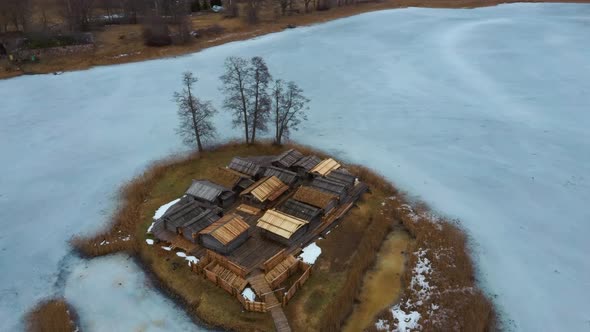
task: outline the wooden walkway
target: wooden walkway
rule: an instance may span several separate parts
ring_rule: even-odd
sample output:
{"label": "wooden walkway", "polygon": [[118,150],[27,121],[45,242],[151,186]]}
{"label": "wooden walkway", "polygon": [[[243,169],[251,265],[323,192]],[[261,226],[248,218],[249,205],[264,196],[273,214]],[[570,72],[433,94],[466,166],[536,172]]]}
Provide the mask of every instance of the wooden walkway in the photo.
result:
{"label": "wooden walkway", "polygon": [[251,274],[247,279],[257,295],[265,300],[267,310],[271,313],[275,326],[277,332],[290,332],[291,330],[281,304],[271,289],[262,272],[258,271]]}

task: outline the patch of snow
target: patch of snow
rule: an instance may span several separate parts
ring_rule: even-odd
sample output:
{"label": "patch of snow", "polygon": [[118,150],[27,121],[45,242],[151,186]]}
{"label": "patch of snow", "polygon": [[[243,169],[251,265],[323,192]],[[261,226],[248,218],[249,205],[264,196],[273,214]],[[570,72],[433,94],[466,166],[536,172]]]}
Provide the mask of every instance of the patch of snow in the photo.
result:
{"label": "patch of snow", "polygon": [[173,249],[171,247],[163,246],[161,246],[162,249],[166,251],[170,251]]}
{"label": "patch of snow", "polygon": [[416,291],[419,296],[419,300],[417,304],[420,305],[421,301],[425,301],[429,299],[431,295],[431,291],[433,288],[428,282],[427,278],[432,272],[431,264],[428,258],[425,257],[427,250],[422,250],[420,249],[415,253],[418,259],[416,265],[413,269],[412,278],[410,284],[410,288],[415,291]]}
{"label": "patch of snow", "polygon": [[121,238],[121,240],[125,242],[130,240],[130,235],[125,236],[127,237]]}
{"label": "patch of snow", "polygon": [[152,239],[147,239],[145,240],[148,245],[152,245],[154,244],[154,240]]}
{"label": "patch of snow", "polygon": [[250,288],[248,287],[243,290],[242,295],[245,299],[254,302],[256,297],[254,291]]}
{"label": "patch of snow", "polygon": [[146,233],[148,234],[152,234],[152,230],[155,224],[155,220],[154,222],[152,222],[150,226],[148,228]]}
{"label": "patch of snow", "polygon": [[176,255],[179,257],[185,258],[187,255],[183,252],[176,252]]}
{"label": "patch of snow", "polygon": [[420,329],[418,322],[420,318],[420,313],[415,311],[411,311],[407,313],[402,310],[399,305],[395,305],[391,310],[394,318],[397,319],[397,327],[394,331],[404,332],[408,332],[414,330]]}
{"label": "patch of snow", "polygon": [[[157,209],[153,217],[154,220],[156,220],[162,217],[169,208],[181,200],[179,198],[163,205]],[[148,230],[148,232],[151,231],[151,226]]]}
{"label": "patch of snow", "polygon": [[376,329],[382,331],[389,331],[390,329],[389,323],[385,320],[381,319],[379,319],[375,324]]}
{"label": "patch of snow", "polygon": [[314,264],[317,259],[321,253],[321,248],[314,242],[302,249],[302,253],[298,256],[302,259],[303,262],[310,264]]}
{"label": "patch of snow", "polygon": [[101,246],[110,244],[110,242],[105,240],[103,240],[100,244]]}
{"label": "patch of snow", "polygon": [[193,256],[186,256],[188,257],[184,257],[186,258],[184,259],[188,261],[188,265],[191,266],[191,264],[196,264],[200,261],[199,260],[197,257]]}

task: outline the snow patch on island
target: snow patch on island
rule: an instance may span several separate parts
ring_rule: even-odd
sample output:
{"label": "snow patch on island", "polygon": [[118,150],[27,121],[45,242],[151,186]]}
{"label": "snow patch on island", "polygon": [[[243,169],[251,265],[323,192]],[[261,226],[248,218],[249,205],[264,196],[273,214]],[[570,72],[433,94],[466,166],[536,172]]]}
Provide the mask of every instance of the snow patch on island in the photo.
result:
{"label": "snow patch on island", "polygon": [[242,293],[242,296],[247,300],[254,302],[255,300],[255,294],[251,288],[247,287],[247,289],[246,287]]}
{"label": "snow patch on island", "polygon": [[321,253],[321,249],[315,242],[302,249],[302,252],[299,257],[301,258],[303,262],[310,264],[314,264],[317,259]]}
{"label": "snow patch on island", "polygon": [[186,256],[188,257],[184,257],[186,258],[184,259],[188,261],[188,265],[189,267],[193,265],[191,264],[196,264],[200,261],[199,260],[197,257],[193,256]]}
{"label": "snow patch on island", "polygon": [[152,245],[154,244],[154,240],[152,239],[147,239],[145,240],[148,245]]}
{"label": "snow patch on island", "polygon": [[176,252],[176,255],[179,257],[185,258],[186,256],[187,255],[183,252]]}
{"label": "snow patch on island", "polygon": [[[175,204],[180,201],[180,198],[177,199],[172,201],[168,203],[163,205],[157,209],[153,217],[154,220],[156,220],[162,217],[169,208]],[[151,225],[149,229],[148,227],[148,232],[150,232],[152,227]]]}

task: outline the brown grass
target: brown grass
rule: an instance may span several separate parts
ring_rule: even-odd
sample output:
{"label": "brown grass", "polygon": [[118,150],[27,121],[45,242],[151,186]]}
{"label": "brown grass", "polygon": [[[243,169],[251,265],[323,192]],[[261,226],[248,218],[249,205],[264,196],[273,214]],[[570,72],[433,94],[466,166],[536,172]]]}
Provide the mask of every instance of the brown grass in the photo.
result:
{"label": "brown grass", "polygon": [[20,70],[13,68],[9,69],[6,61],[0,64],[5,70],[0,69],[0,80],[24,74],[36,74],[86,69],[96,66],[142,61],[152,59],[175,56],[199,51],[209,47],[215,46],[234,41],[247,39],[266,34],[283,30],[287,25],[301,26],[325,22],[362,13],[387,9],[411,7],[456,8],[469,8],[491,6],[504,3],[523,2],[559,2],[588,3],[590,0],[532,0],[528,1],[476,0],[385,0],[373,2],[336,7],[326,11],[316,11],[277,18],[271,9],[264,15],[258,24],[246,24],[242,18],[224,18],[223,14],[209,13],[195,14],[192,18],[194,29],[205,29],[215,26],[219,26],[225,31],[221,34],[210,34],[194,40],[186,45],[174,45],[158,48],[148,47],[143,44],[140,25],[126,25],[108,26],[102,31],[97,31],[94,36],[97,42],[95,51],[91,53],[71,55],[72,56],[41,59],[41,63],[21,65]]}
{"label": "brown grass", "polygon": [[64,332],[76,331],[76,323],[77,317],[75,312],[71,306],[62,298],[44,300],[34,307],[26,316],[26,329],[30,332],[55,332],[57,331]]}

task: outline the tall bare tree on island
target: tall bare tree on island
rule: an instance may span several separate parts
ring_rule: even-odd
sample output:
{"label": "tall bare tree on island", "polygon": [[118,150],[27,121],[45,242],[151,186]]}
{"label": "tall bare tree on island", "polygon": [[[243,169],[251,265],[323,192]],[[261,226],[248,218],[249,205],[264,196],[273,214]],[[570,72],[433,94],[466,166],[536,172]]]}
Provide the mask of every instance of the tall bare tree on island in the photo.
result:
{"label": "tall bare tree on island", "polygon": [[309,109],[308,104],[310,100],[303,95],[303,90],[292,81],[286,83],[280,79],[275,81],[271,91],[272,103],[272,116],[275,127],[275,143],[281,145],[283,138],[288,138],[291,131],[296,131],[301,122],[307,120],[307,116],[306,111]]}
{"label": "tall bare tree on island", "polygon": [[250,76],[248,63],[245,59],[238,57],[228,57],[225,61],[225,72],[220,78],[223,85],[221,89],[225,96],[223,103],[223,107],[233,113],[233,117],[232,121],[234,128],[240,126],[244,126],[245,139],[246,143],[250,143],[249,134],[249,111],[247,94],[248,81]]}
{"label": "tall bare tree on island", "polygon": [[177,132],[182,138],[184,143],[190,145],[196,144],[199,152],[203,152],[203,143],[215,136],[216,131],[211,119],[213,115],[217,113],[216,109],[212,105],[210,101],[202,101],[193,94],[193,86],[199,80],[190,72],[185,72],[182,79],[184,88],[181,92],[174,92],[174,99],[178,105],[178,114],[180,122]]}
{"label": "tall bare tree on island", "polygon": [[267,91],[272,78],[269,72],[267,65],[261,57],[256,56],[251,59],[251,67],[250,71],[251,77],[247,91],[248,98],[252,101],[252,106],[250,110],[251,114],[251,129],[252,127],[251,143],[255,143],[257,129],[263,132],[267,130],[267,123],[269,119],[270,111],[270,97]]}

